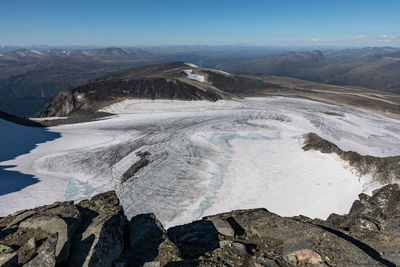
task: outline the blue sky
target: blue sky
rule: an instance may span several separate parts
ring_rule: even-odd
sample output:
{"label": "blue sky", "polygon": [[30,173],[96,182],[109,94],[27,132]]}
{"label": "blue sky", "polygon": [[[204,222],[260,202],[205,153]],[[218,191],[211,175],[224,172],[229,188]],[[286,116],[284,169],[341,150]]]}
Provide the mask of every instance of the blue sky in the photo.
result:
{"label": "blue sky", "polygon": [[244,1],[206,0],[121,1],[47,0],[0,0],[0,45],[36,45],[40,44],[57,45],[98,45],[111,46],[166,45],[197,45],[201,44],[216,45],[239,44],[285,46],[400,46],[400,1],[382,0],[346,0],[262,0]]}

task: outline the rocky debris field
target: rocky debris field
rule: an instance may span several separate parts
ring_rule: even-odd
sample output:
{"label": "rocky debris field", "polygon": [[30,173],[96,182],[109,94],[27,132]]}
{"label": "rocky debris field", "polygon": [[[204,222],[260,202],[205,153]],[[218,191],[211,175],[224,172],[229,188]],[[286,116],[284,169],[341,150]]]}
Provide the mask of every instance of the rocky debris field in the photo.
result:
{"label": "rocky debris field", "polygon": [[153,214],[143,214],[127,219],[114,191],[103,193],[78,203],[68,202],[59,202],[29,210],[20,211],[0,219],[0,266],[175,266],[373,266],[395,266],[400,264],[400,187],[396,184],[389,184],[375,191],[372,196],[360,194],[347,215],[332,214],[326,221],[299,216],[293,217],[281,217],[264,209],[238,210],[203,218],[188,224],[172,227],[166,230]]}

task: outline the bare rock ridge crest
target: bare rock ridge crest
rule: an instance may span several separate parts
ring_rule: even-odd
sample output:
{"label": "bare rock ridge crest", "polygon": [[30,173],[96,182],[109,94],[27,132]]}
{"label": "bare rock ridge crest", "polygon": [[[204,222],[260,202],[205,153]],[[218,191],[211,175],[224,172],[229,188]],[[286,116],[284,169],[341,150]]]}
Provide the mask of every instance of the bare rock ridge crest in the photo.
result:
{"label": "bare rock ridge crest", "polygon": [[341,157],[345,161],[346,161],[358,171],[361,175],[368,174],[372,174],[372,177],[381,184],[394,183],[400,183],[400,156],[384,157],[376,157],[368,155],[363,156],[356,152],[350,151],[342,151],[337,145],[322,138],[314,133],[308,133],[304,135],[303,134],[304,142],[303,150],[317,150],[323,153],[334,153]]}
{"label": "bare rock ridge crest", "polygon": [[59,202],[29,210],[23,210],[0,219],[0,266],[198,266],[292,266],[296,265],[311,266],[395,266],[400,264],[400,187],[396,184],[391,184],[375,191],[372,196],[361,194],[346,215],[332,214],[326,221],[299,216],[295,217],[281,217],[264,209],[239,210],[206,217],[188,224],[173,227],[166,230],[153,214],[143,214],[127,219],[114,191],[103,193],[78,203],[68,202]]}
{"label": "bare rock ridge crest", "polygon": [[223,99],[263,96],[273,96],[300,97],[336,105],[351,107],[372,111],[388,116],[399,118],[400,110],[400,95],[381,92],[363,88],[329,85],[282,77],[251,74],[232,74],[213,69],[199,67],[183,62],[173,62],[129,69],[113,73],[83,85],[64,90],[55,95],[38,115],[40,117],[52,117],[75,116],[92,114],[109,105],[127,99],[160,99],[217,101]]}
{"label": "bare rock ridge crest", "polygon": [[64,116],[78,113],[89,113],[94,112],[106,106],[119,101],[130,98],[149,99],[166,99],[189,100],[204,100],[215,101],[230,98],[232,95],[217,88],[209,82],[202,82],[187,78],[183,71],[190,69],[195,74],[207,78],[207,73],[182,62],[169,63],[153,65],[117,72],[92,81],[87,84],[62,91],[51,99],[45,107],[38,115],[42,117],[57,116]]}

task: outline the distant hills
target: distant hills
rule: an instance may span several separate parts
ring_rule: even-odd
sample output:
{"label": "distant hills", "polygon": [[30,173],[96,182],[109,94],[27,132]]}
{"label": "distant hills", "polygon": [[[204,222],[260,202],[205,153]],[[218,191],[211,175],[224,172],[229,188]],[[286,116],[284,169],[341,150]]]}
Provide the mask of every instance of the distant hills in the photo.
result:
{"label": "distant hills", "polygon": [[[109,105],[127,99],[165,99],[188,100],[201,100],[216,101],[222,99],[262,96],[281,96],[306,98],[327,103],[373,111],[385,115],[400,118],[400,95],[377,91],[359,87],[353,87],[329,85],[290,78],[253,74],[233,74],[210,68],[201,68],[189,63],[181,62],[172,62],[128,69],[112,73],[100,78],[93,80],[86,84],[64,90],[53,97],[39,114],[41,117],[88,116]],[[322,55],[317,52],[312,56],[317,58]]]}
{"label": "distant hills", "polygon": [[22,49],[0,54],[0,110],[22,116],[30,116],[41,110],[48,99],[63,89],[86,83],[90,80],[121,69],[148,64],[160,61],[147,52],[139,49],[132,49],[109,48],[105,49],[77,50],[53,50],[43,51]]}
{"label": "distant hills", "polygon": [[49,101],[44,109],[38,115],[42,117],[59,116],[66,116],[78,114],[88,114],[96,111],[106,106],[116,102],[131,98],[144,99],[167,99],[190,100],[204,100],[215,101],[221,99],[231,98],[233,95],[214,86],[209,74],[215,71],[211,70],[198,68],[190,64],[182,62],[167,63],[152,65],[125,70],[113,73],[80,86],[61,91]]}
{"label": "distant hills", "polygon": [[46,50],[44,46],[39,49],[19,49],[13,50],[9,47],[3,47],[0,53],[0,110],[21,116],[31,116],[42,109],[45,103],[52,97],[63,89],[79,86],[106,75],[124,69],[152,64],[177,61],[191,62],[203,67],[215,68],[234,73],[247,73],[284,76],[331,84],[360,86],[395,93],[400,93],[400,49],[389,47],[350,49],[319,51],[306,51],[288,52],[284,49],[248,47],[177,46],[175,47],[120,48],[74,49],[67,50],[59,49]]}
{"label": "distant hills", "polygon": [[15,96],[20,97],[24,96],[49,97],[55,94],[65,88],[80,84],[85,83],[89,80],[120,69],[149,63],[148,59],[153,56],[147,52],[137,49],[132,49],[109,48],[105,49],[79,50],[51,50],[45,51],[21,49],[2,54],[0,54],[0,96]]}
{"label": "distant hills", "polygon": [[370,48],[322,51],[291,52],[275,55],[269,55],[250,58],[242,58],[220,63],[213,62],[209,65],[232,72],[257,73],[261,74],[285,76],[290,77],[330,84],[359,86],[394,93],[400,93],[400,49],[389,47],[383,47],[379,48]]}

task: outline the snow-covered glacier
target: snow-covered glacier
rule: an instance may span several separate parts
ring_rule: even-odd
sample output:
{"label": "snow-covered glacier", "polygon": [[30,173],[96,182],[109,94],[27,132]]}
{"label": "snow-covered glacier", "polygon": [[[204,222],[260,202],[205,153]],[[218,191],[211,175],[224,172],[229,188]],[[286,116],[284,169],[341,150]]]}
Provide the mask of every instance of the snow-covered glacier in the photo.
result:
{"label": "snow-covered glacier", "polygon": [[[1,178],[5,181],[14,178],[8,173],[17,172],[35,177],[39,181],[16,191],[0,195],[0,216],[22,209],[66,199],[77,200],[108,190],[117,190],[127,215],[132,216],[140,213],[154,212],[166,227],[188,222],[206,215],[237,209],[263,207],[282,216],[303,215],[325,219],[331,212],[346,213],[360,192],[369,193],[380,185],[374,183],[368,175],[362,177],[351,167],[337,156],[313,151],[304,152],[301,148],[303,144],[302,134],[313,132],[334,143],[344,150],[352,150],[364,155],[389,156],[400,154],[400,121],[372,113],[302,99],[271,97],[267,98],[252,98],[216,101],[126,100],[102,109],[115,115],[98,121],[52,127],[47,130],[60,136],[45,142],[37,142],[36,147],[0,162]],[[121,176],[140,158],[136,152],[150,152],[150,164],[139,170],[132,178],[121,184]],[[34,129],[27,127],[17,126],[28,133]],[[0,128],[5,135],[8,128],[0,124]]]}

